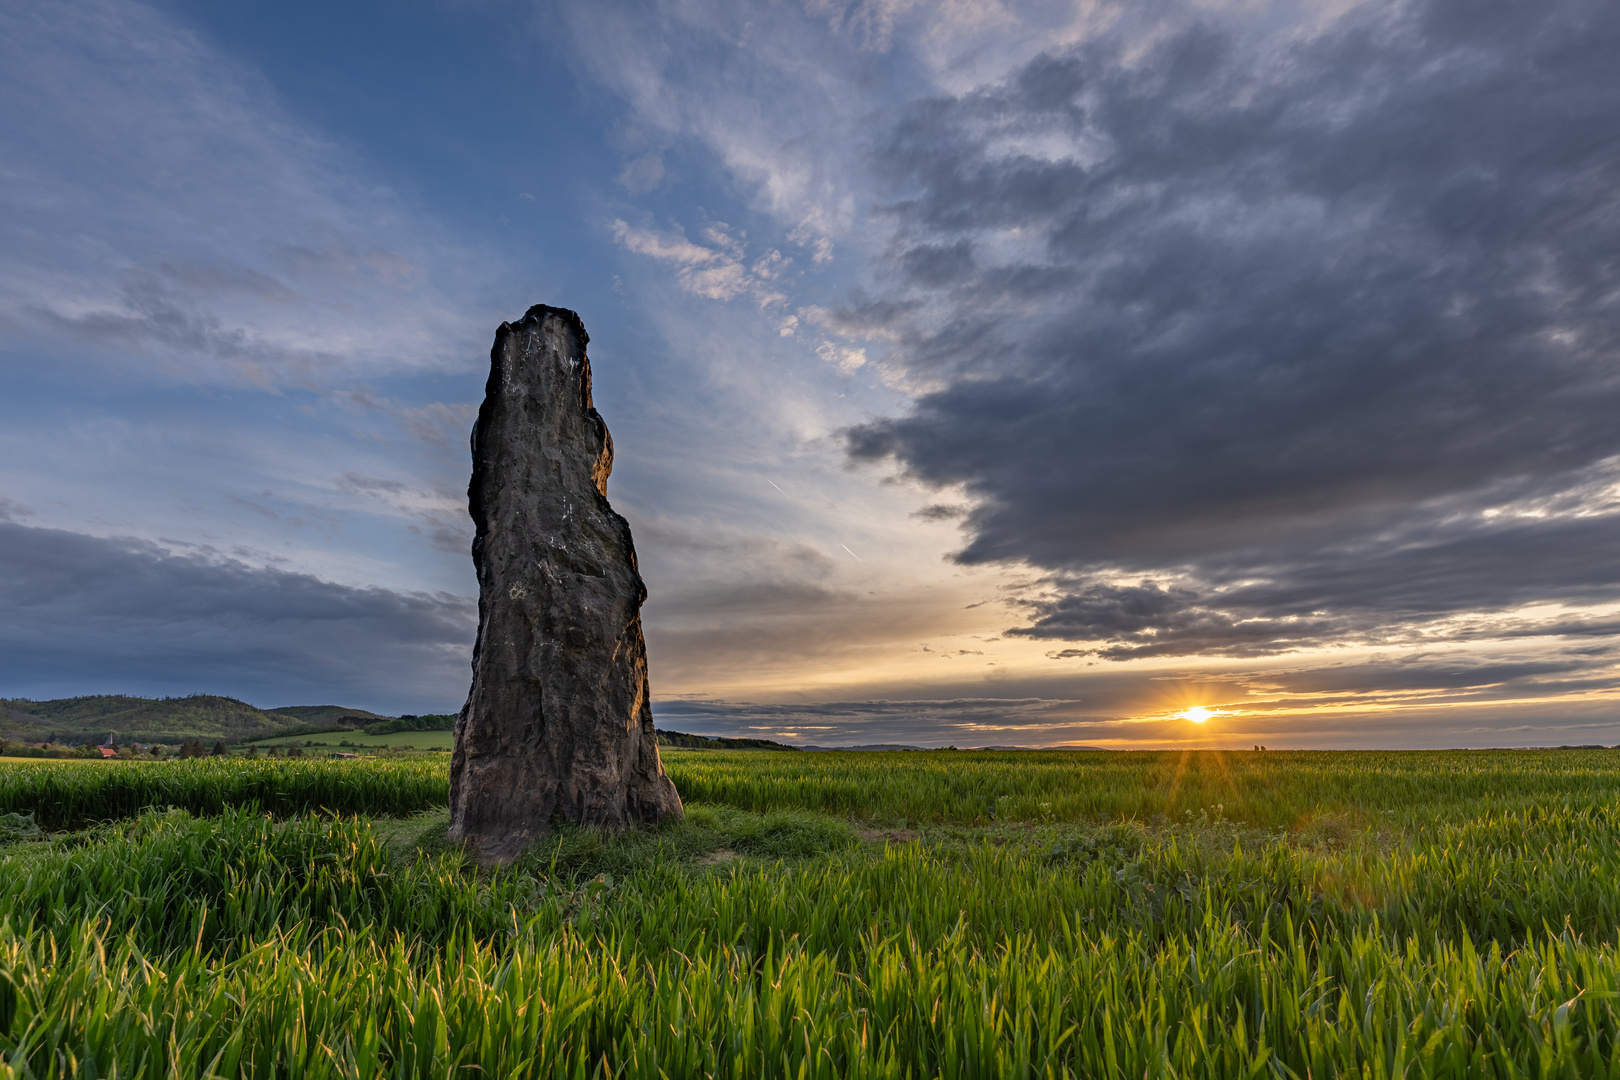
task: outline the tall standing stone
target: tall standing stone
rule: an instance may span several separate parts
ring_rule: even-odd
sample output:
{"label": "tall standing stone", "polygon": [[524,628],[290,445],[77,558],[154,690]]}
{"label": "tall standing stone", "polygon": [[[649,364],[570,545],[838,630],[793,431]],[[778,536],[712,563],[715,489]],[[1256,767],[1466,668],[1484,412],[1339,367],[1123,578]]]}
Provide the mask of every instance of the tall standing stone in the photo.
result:
{"label": "tall standing stone", "polygon": [[450,778],[451,834],[491,861],[514,857],[558,820],[616,828],[683,814],[679,796],[661,766],[649,700],[646,655],[639,609],[645,598],[628,522],[610,507],[605,490],[612,463],[612,441],[592,402],[586,330],[575,312],[538,304],[516,323],[503,323],[496,335],[486,393],[472,436],[473,468],[468,500],[475,527],[473,556],[480,587],[480,619],[469,698],[457,720]]}

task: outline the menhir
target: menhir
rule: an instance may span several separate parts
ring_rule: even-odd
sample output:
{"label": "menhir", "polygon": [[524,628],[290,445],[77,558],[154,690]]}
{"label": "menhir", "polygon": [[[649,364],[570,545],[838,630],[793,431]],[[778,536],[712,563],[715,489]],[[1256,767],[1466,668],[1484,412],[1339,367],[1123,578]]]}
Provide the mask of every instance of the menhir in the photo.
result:
{"label": "menhir", "polygon": [[480,619],[469,698],[457,721],[450,777],[451,834],[491,861],[514,857],[558,820],[616,828],[683,814],[679,795],[662,770],[649,702],[646,655],[639,609],[646,596],[627,521],[612,510],[605,495],[613,448],[605,423],[592,405],[587,334],[576,312],[540,305],[497,331],[486,393],[472,436],[473,469],[468,498],[476,531],[472,552],[480,586]]}

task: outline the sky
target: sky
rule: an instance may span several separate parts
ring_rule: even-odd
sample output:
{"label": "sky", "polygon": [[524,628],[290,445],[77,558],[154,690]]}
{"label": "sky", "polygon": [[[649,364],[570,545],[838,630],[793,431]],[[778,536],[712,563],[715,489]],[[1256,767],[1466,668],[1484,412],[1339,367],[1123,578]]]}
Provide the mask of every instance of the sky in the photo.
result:
{"label": "sky", "polygon": [[539,302],[578,310],[590,334],[595,398],[616,444],[609,499],[631,523],[650,596],[643,610],[659,726],[798,743],[1151,747],[1461,747],[1620,743],[1620,63],[1620,8],[1607,0],[1365,2],[877,0],[399,0],[337,4],[285,0],[20,0],[0,12],[0,696],[225,693],[264,707],[332,702],[387,713],[456,711],[466,697],[477,600],[465,504],[468,446],[496,326]]}

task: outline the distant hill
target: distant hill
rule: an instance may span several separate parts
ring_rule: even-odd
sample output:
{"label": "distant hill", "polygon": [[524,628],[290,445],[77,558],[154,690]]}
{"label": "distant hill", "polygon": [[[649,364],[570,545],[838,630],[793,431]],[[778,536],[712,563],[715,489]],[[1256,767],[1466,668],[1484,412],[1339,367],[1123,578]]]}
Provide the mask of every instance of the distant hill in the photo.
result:
{"label": "distant hill", "polygon": [[390,718],[364,710],[344,707],[336,705],[315,705],[313,706],[298,706],[278,707],[265,711],[294,718],[302,723],[314,726],[339,724],[345,717],[355,717],[362,721],[351,726],[361,726]]}
{"label": "distant hill", "polygon": [[751,749],[781,751],[796,751],[801,748],[765,739],[746,738],[710,737],[655,729],[659,744],[663,746],[692,749]]}
{"label": "distant hill", "polygon": [[354,727],[386,718],[370,712],[333,706],[294,707],[286,710],[263,710],[229,697],[199,694],[184,697],[144,698],[121,695],[99,695],[42,701],[23,699],[0,699],[0,737],[29,742],[51,740],[68,743],[99,742],[115,731],[120,742],[174,743],[193,738],[230,742],[290,733],[312,725],[330,730],[341,716],[356,716]]}

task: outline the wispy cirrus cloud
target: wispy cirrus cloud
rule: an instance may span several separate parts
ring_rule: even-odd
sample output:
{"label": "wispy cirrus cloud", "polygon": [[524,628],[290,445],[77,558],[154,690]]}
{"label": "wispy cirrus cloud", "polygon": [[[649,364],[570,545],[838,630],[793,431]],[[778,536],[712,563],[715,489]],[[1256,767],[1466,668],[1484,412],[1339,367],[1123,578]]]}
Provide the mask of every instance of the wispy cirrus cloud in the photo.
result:
{"label": "wispy cirrus cloud", "polygon": [[446,488],[421,490],[417,476],[406,480],[367,476],[351,470],[335,478],[332,484],[337,491],[365,498],[410,521],[406,527],[412,534],[425,535],[435,550],[456,555],[469,554],[474,532],[464,496],[460,491]]}
{"label": "wispy cirrus cloud", "polygon": [[31,6],[0,13],[0,134],[9,150],[0,196],[0,326],[15,342],[151,378],[321,389],[388,372],[446,369],[471,354],[466,293],[483,275],[472,252],[385,188],[364,183],[363,170],[345,151],[288,115],[261,76],[222,57],[207,41],[158,10],[122,0],[94,0],[71,7]]}
{"label": "wispy cirrus cloud", "polygon": [[746,295],[762,309],[780,308],[788,298],[773,285],[791,265],[793,260],[774,247],[765,250],[750,261],[746,235],[721,222],[708,225],[701,232],[703,244],[692,242],[679,230],[664,231],[631,226],[621,219],[613,223],[613,238],[627,250],[656,260],[674,268],[681,288],[709,300],[726,301]]}

